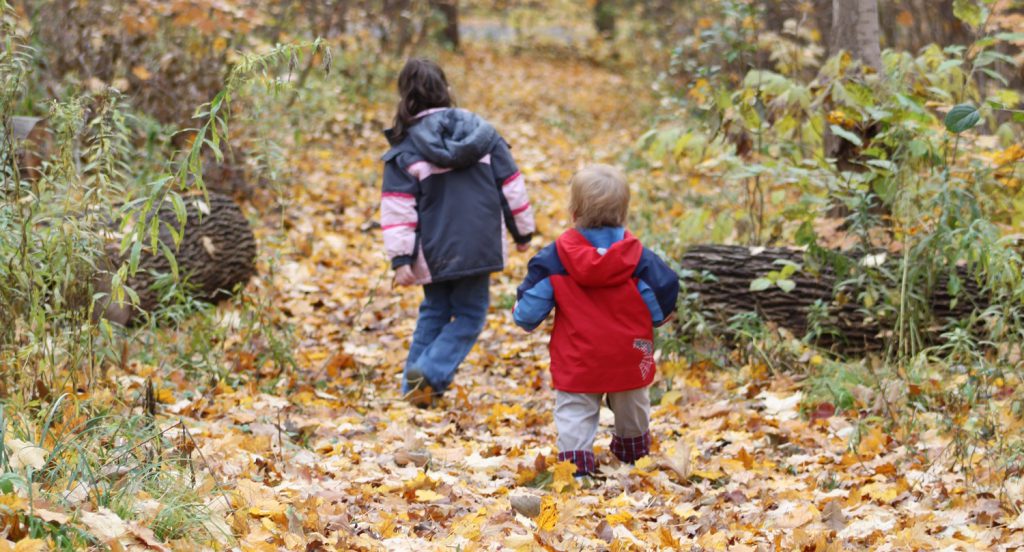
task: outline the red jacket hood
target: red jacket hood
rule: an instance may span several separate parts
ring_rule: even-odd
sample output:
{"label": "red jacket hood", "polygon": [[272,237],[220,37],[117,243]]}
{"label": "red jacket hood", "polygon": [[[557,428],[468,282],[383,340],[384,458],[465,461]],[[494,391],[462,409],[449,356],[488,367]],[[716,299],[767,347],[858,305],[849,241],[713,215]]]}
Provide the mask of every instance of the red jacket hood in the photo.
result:
{"label": "red jacket hood", "polygon": [[627,231],[623,239],[611,245],[603,255],[577,230],[571,229],[561,235],[555,242],[559,258],[569,276],[582,287],[602,287],[618,285],[631,279],[640,260],[643,250],[642,244]]}

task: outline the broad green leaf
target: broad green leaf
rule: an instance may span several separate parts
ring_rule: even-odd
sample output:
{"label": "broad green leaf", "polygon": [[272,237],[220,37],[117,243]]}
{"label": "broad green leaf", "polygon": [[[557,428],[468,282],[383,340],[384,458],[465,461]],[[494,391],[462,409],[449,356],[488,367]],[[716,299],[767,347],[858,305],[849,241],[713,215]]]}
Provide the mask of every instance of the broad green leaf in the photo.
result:
{"label": "broad green leaf", "polygon": [[164,242],[160,242],[160,247],[164,257],[168,261],[171,272],[175,281],[180,281],[178,262],[174,253]]}
{"label": "broad green leaf", "polygon": [[959,67],[963,64],[963,60],[959,59],[950,59],[941,63],[935,71],[939,73],[944,73],[950,69],[955,67]]}
{"label": "broad green leaf", "polygon": [[783,291],[787,293],[791,291],[796,287],[796,283],[792,280],[788,279],[782,279],[776,282],[777,286]]}
{"label": "broad green leaf", "polygon": [[920,157],[926,155],[930,150],[929,145],[927,142],[920,140],[911,140],[907,146],[907,147],[911,154],[915,157]]}
{"label": "broad green leaf", "polygon": [[178,222],[179,226],[184,226],[187,219],[187,211],[181,196],[176,193],[170,193],[172,208]]}
{"label": "broad green leaf", "polygon": [[1018,64],[1014,58],[1000,52],[993,50],[985,50],[978,55],[975,61],[975,65],[978,67],[988,66],[997,61],[1003,62],[1011,66],[1016,67]]}
{"label": "broad green leaf", "polygon": [[946,116],[944,123],[946,128],[951,132],[958,134],[977,125],[980,120],[980,114],[975,106],[968,104],[959,104],[951,109]]}
{"label": "broad green leaf", "polygon": [[863,142],[859,136],[849,131],[838,125],[829,125],[834,134],[852,143],[857,146],[863,146]]}
{"label": "broad green leaf", "polygon": [[1004,86],[1009,86],[1009,81],[1004,76],[990,68],[985,67],[980,69],[983,73],[993,79],[998,81]]}
{"label": "broad green leaf", "polygon": [[771,279],[765,278],[758,278],[751,281],[750,287],[750,291],[758,292],[759,291],[763,291],[771,287],[773,283]]}
{"label": "broad green leaf", "polygon": [[809,221],[804,221],[797,230],[795,235],[796,243],[799,245],[809,245],[815,243],[817,239],[817,234],[812,223]]}
{"label": "broad green leaf", "polygon": [[141,239],[136,239],[132,245],[129,257],[129,272],[134,275],[137,271],[140,260],[143,243]]}
{"label": "broad green leaf", "polygon": [[972,48],[978,51],[985,49],[997,43],[998,39],[993,36],[985,36],[975,41]]}
{"label": "broad green leaf", "polygon": [[1024,32],[1002,32],[1000,33],[996,33],[993,37],[998,40],[1002,41],[1013,42],[1019,42],[1024,41]]}
{"label": "broad green leaf", "polygon": [[882,159],[871,159],[867,161],[868,165],[888,171],[892,171],[896,169],[896,167],[891,161]]}

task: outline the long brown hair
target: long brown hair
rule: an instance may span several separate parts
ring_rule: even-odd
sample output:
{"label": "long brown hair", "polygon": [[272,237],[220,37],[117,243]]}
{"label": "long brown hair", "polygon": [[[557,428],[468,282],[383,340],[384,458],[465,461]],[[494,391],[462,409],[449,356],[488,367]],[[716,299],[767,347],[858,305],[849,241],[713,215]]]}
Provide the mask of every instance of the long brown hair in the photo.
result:
{"label": "long brown hair", "polygon": [[452,107],[454,103],[451,97],[446,76],[442,68],[432,60],[421,58],[411,58],[406,63],[399,75],[397,84],[400,97],[393,124],[392,138],[398,141],[404,139],[417,114],[424,110],[439,107]]}

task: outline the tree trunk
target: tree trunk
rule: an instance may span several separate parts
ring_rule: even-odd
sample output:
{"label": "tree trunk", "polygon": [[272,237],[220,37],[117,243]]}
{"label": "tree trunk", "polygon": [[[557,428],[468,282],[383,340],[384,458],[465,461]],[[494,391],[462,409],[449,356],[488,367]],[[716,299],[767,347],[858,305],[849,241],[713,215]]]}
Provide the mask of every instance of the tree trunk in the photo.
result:
{"label": "tree trunk", "polygon": [[[832,0],[832,21],[830,47],[830,55],[835,55],[844,50],[854,59],[878,73],[882,70],[880,42],[881,38],[877,0]],[[860,147],[838,137],[826,125],[823,140],[825,157],[836,159],[837,168],[844,171],[863,171],[864,167],[853,161],[860,156]],[[854,129],[866,145],[877,130],[870,127]],[[826,102],[826,112],[831,109],[830,104]]]}
{"label": "tree trunk", "polygon": [[[683,281],[688,292],[696,293],[700,310],[709,318],[725,324],[735,315],[754,312],[763,320],[785,328],[800,337],[815,329],[819,330],[815,340],[818,345],[845,354],[860,354],[881,349],[892,332],[892,320],[879,319],[878,314],[865,308],[858,299],[860,290],[850,285],[837,289],[835,271],[828,265],[817,267],[806,259],[804,251],[787,248],[750,248],[742,246],[702,245],[690,248],[680,261],[682,269],[689,271]],[[947,279],[939,278],[930,299],[931,313],[939,323],[967,318],[973,311],[987,307],[987,301],[975,280],[961,268],[959,276],[963,286],[955,306],[951,306],[953,297],[948,293]],[[750,291],[751,281],[783,268],[777,261],[793,262],[804,267],[789,277],[797,284],[788,294],[775,284],[762,291]],[[820,319],[814,320],[815,303],[820,301],[828,309]],[[714,278],[701,278],[702,273],[709,273]]]}
{"label": "tree trunk", "polygon": [[851,56],[878,71],[882,69],[880,42],[881,36],[879,21],[877,0],[833,0],[833,14],[830,47],[833,54],[843,50],[849,52]]}
{"label": "tree trunk", "polygon": [[[256,243],[251,227],[238,206],[230,197],[210,192],[206,201],[201,195],[185,198],[187,218],[181,243],[175,254],[179,272],[194,288],[193,297],[200,300],[213,302],[229,296],[240,286],[244,286],[255,273]],[[153,286],[159,275],[171,273],[169,262],[161,253],[150,253],[143,253],[137,274],[129,279],[128,284],[139,296],[139,306],[111,302],[105,299],[96,306],[95,313],[113,322],[128,325],[138,321],[142,312],[153,312],[160,304],[159,292]],[[98,275],[95,281],[97,292],[110,292],[111,270],[115,270],[124,260],[113,251],[107,266]],[[159,237],[162,242],[174,247],[167,225],[178,229],[177,218],[170,206],[166,206],[157,213],[162,222]]]}
{"label": "tree trunk", "polygon": [[595,28],[597,32],[601,37],[609,40],[614,38],[616,25],[616,10],[614,4],[614,0],[596,0],[593,7],[593,15]]}
{"label": "tree trunk", "polygon": [[458,49],[460,45],[460,36],[458,20],[458,0],[432,0],[431,4],[433,8],[441,13],[444,17],[444,27],[441,33],[443,40],[454,49]]}

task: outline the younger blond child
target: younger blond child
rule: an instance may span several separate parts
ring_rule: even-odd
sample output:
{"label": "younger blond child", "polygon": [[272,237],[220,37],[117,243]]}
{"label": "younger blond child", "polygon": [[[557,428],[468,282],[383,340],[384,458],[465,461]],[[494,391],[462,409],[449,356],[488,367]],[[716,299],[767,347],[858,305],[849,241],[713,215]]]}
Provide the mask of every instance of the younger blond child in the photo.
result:
{"label": "younger blond child", "polygon": [[574,226],[530,260],[527,276],[517,292],[514,321],[529,332],[536,328],[554,308],[555,319],[549,346],[552,378],[556,393],[554,416],[558,432],[558,459],[575,462],[578,476],[596,472],[596,459],[593,450],[602,399],[606,399],[616,418],[610,449],[623,462],[632,463],[650,452],[649,414],[650,405],[648,388],[655,374],[653,328],[667,321],[675,310],[679,287],[678,275],[625,229],[630,193],[623,173],[608,165],[592,165],[581,170],[572,177],[569,207]]}

